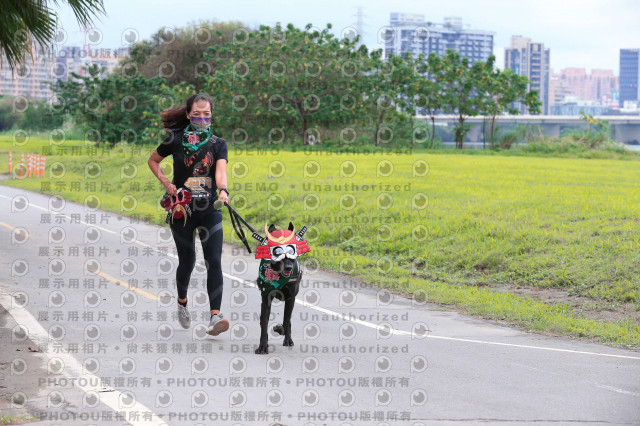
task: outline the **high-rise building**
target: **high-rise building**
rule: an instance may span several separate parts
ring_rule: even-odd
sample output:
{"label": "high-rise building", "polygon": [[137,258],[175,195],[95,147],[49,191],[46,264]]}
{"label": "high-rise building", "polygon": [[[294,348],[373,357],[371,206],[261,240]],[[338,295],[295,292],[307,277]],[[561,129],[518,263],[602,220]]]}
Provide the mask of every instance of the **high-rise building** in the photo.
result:
{"label": "high-rise building", "polygon": [[53,93],[48,84],[60,80],[67,82],[72,72],[84,75],[82,67],[90,63],[97,64],[105,68],[101,77],[108,75],[122,60],[128,56],[129,48],[125,47],[114,49],[95,49],[91,50],[77,46],[65,46],[54,49],[45,49],[33,46],[33,59],[28,59],[24,64],[17,66],[13,73],[4,55],[2,57],[2,67],[0,71],[0,95],[24,96],[33,99],[51,101]]}
{"label": "high-rise building", "polygon": [[56,77],[65,82],[67,82],[71,73],[73,72],[80,74],[84,62],[87,55],[85,51],[79,46],[63,46],[59,48],[56,56],[53,71]]}
{"label": "high-rise building", "polygon": [[588,95],[589,87],[589,76],[584,68],[579,68],[569,67],[561,70],[560,77],[566,88],[569,96],[574,96],[581,100],[591,100]]}
{"label": "high-rise building", "polygon": [[90,59],[89,63],[99,65],[104,68],[100,78],[105,77],[113,72],[114,68],[124,59],[128,57],[129,47],[122,47],[115,49],[95,49],[91,51]]}
{"label": "high-rise building", "polygon": [[[549,76],[550,50],[544,47],[544,43],[533,42],[530,38],[519,36],[511,36],[511,46],[505,49],[505,68],[508,68],[521,75],[527,76],[531,83],[528,86],[528,90],[537,90],[539,99],[542,103],[541,109],[541,113],[545,115],[549,114]],[[520,105],[521,113],[527,113],[525,106]]]}
{"label": "high-rise building", "polygon": [[559,104],[565,102],[565,97],[571,95],[566,85],[565,81],[563,81],[561,74],[553,72],[553,69],[550,69],[549,94],[549,101],[550,105]]}
{"label": "high-rise building", "polygon": [[610,103],[618,90],[619,84],[619,79],[614,75],[613,70],[592,69],[590,76],[590,80],[589,89],[587,95],[588,100],[596,100],[605,103]]}
{"label": "high-rise building", "polygon": [[639,63],[640,49],[620,49],[620,66],[619,89],[619,105],[622,109],[625,101],[637,102],[640,98],[640,68]]}
{"label": "high-rise building", "polygon": [[47,100],[51,98],[52,92],[48,84],[52,79],[52,71],[55,59],[53,51],[34,44],[32,48],[31,57],[27,57],[24,63],[20,64],[12,71],[5,56],[1,56],[2,64],[0,72],[0,95],[23,96],[33,99],[43,100]]}
{"label": "high-rise building", "polygon": [[618,78],[614,75],[612,70],[606,70],[594,69],[588,74],[584,68],[566,68],[561,70],[559,74],[550,73],[551,77],[550,86],[550,104],[561,103],[564,101],[564,96],[571,96],[583,101],[596,101],[606,104],[610,104],[618,88]]}
{"label": "high-rise building", "polygon": [[448,48],[458,52],[461,56],[469,58],[471,64],[478,61],[486,61],[493,52],[493,32],[463,28],[462,19],[458,17],[444,17],[444,23],[435,23],[426,21],[423,14],[390,13],[390,26],[384,34],[386,58],[392,55],[403,55],[410,52],[414,57],[422,53],[427,56],[434,52],[442,57]]}

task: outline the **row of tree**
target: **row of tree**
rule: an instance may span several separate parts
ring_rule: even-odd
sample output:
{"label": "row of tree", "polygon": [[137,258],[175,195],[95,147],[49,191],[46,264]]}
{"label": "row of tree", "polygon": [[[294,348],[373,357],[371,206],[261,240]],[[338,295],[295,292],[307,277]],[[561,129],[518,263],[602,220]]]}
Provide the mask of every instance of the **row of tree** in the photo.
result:
{"label": "row of tree", "polygon": [[200,29],[179,30],[169,34],[164,30],[131,48],[130,59],[107,78],[101,79],[98,67],[89,68],[86,76],[75,75],[68,82],[58,81],[53,87],[57,101],[52,110],[58,114],[71,114],[79,124],[94,131],[94,139],[113,142],[124,140],[134,142],[159,137],[160,126],[158,113],[164,108],[181,104],[193,91],[206,91],[214,97],[214,124],[216,131],[233,142],[262,141],[277,142],[291,135],[301,137],[304,144],[350,129],[380,145],[426,130],[415,123],[414,116],[420,113],[431,116],[431,139],[435,134],[435,115],[442,113],[455,114],[458,118],[455,133],[456,145],[461,148],[469,127],[464,120],[472,115],[490,117],[488,136],[494,138],[495,117],[506,112],[516,114],[515,103],[524,104],[532,114],[538,112],[540,104],[535,91],[527,91],[529,80],[508,70],[496,70],[493,55],[485,62],[471,62],[450,49],[443,57],[433,54],[428,57],[394,56],[383,60],[382,50],[370,50],[357,44],[357,39],[338,39],[332,34],[330,24],[323,31],[309,25],[303,30],[292,25],[271,27],[263,26],[251,31],[242,28],[239,23],[205,23]]}
{"label": "row of tree", "polygon": [[36,101],[32,102],[24,97],[16,97],[4,95],[0,97],[0,131],[4,131],[12,129],[22,129],[32,131],[44,131],[59,128],[63,125],[63,117],[52,114],[49,105],[44,101]]}

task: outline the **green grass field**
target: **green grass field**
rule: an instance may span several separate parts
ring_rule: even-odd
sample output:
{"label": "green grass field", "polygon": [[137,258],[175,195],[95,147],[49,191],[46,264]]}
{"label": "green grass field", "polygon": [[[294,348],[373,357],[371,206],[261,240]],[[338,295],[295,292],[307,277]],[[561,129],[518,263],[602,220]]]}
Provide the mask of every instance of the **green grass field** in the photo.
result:
{"label": "green grass field", "polygon": [[[640,243],[638,175],[638,155],[631,161],[516,156],[447,154],[442,152],[355,154],[229,149],[228,179],[234,207],[253,225],[262,230],[266,221],[285,226],[292,220],[298,230],[304,223],[310,228],[306,236],[312,249],[305,263],[348,274],[374,285],[444,305],[453,305],[460,311],[513,324],[525,329],[551,334],[584,338],[610,344],[640,348]],[[145,164],[155,145],[117,148],[89,153],[80,141],[66,141],[58,147],[43,139],[33,139],[16,147],[11,136],[0,136],[0,172],[7,172],[7,151],[24,152],[42,152],[42,147],[50,146],[46,177],[4,181],[3,184],[62,195],[68,199],[82,202],[88,194],[98,194],[103,209],[139,216],[163,225],[165,213],[156,206],[164,190]],[[225,240],[239,245],[229,221],[225,220]],[[136,205],[129,212],[120,210],[131,205],[132,196]],[[170,158],[162,164],[170,172]],[[52,179],[52,170],[61,176]],[[90,174],[100,169],[100,176]]]}

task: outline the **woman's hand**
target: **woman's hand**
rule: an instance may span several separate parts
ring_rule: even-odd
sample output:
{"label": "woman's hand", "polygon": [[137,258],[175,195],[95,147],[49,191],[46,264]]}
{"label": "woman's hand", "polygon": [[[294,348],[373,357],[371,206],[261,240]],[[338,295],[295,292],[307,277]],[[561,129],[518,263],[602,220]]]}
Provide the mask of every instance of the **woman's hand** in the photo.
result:
{"label": "woman's hand", "polygon": [[177,192],[177,189],[175,185],[170,183],[171,182],[169,182],[163,183],[167,193],[171,196],[175,196]]}
{"label": "woman's hand", "polygon": [[228,196],[226,191],[222,190],[220,191],[219,192],[219,196],[218,198],[222,201],[228,203],[230,202],[230,200]]}

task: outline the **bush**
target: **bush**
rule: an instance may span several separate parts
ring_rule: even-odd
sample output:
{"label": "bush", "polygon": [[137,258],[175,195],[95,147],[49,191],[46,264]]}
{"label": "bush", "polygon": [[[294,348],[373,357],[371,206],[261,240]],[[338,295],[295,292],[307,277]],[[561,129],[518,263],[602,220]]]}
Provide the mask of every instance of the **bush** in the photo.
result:
{"label": "bush", "polygon": [[623,144],[610,140],[603,140],[593,137],[587,137],[572,133],[566,136],[557,138],[543,137],[532,140],[526,145],[522,146],[520,149],[525,152],[534,153],[585,153],[593,151],[601,151],[622,154],[627,153]]}
{"label": "bush", "polygon": [[517,149],[523,152],[541,154],[583,154],[596,151],[620,154],[627,154],[624,144],[616,142],[611,136],[611,129],[608,121],[594,118],[590,115],[583,113],[581,117],[587,124],[586,130],[570,130],[557,137],[544,136],[539,126],[531,127],[519,125],[499,136],[497,144],[491,146],[492,149],[510,149],[515,145],[524,144]]}

